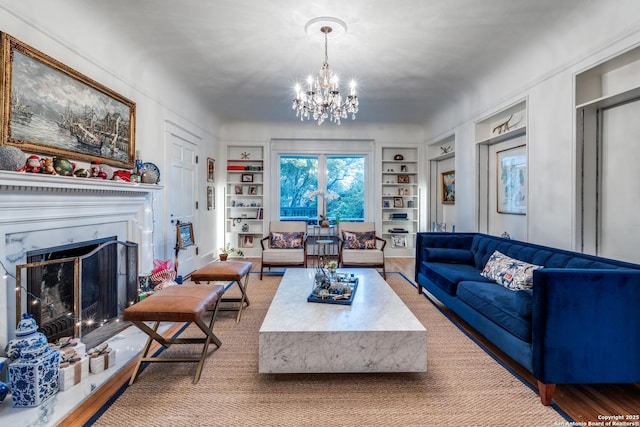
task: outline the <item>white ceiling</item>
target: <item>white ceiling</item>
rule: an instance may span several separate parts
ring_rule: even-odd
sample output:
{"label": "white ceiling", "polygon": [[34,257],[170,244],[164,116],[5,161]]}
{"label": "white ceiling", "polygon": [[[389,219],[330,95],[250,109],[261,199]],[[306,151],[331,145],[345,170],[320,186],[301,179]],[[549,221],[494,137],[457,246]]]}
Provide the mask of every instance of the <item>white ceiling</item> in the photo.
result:
{"label": "white ceiling", "polygon": [[353,77],[358,81],[360,102],[359,122],[394,122],[419,123],[446,104],[473,90],[476,81],[512,56],[586,7],[584,0],[335,0],[315,1],[293,0],[112,0],[104,1],[64,0],[59,6],[98,17],[105,24],[94,31],[115,34],[138,52],[131,60],[164,68],[166,72],[189,84],[204,97],[214,113],[224,120],[276,121],[292,122],[297,119],[290,107],[295,82],[318,70],[323,61],[323,41],[309,38],[303,28],[310,19],[322,16],[331,16],[344,20],[349,29],[342,39],[329,43],[329,62],[345,82]]}

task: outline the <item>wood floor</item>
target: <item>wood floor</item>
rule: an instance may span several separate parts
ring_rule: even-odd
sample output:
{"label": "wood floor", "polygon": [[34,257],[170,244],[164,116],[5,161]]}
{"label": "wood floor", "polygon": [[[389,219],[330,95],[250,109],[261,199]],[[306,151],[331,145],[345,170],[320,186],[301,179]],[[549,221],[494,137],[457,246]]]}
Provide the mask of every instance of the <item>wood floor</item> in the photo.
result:
{"label": "wood floor", "polygon": [[[623,384],[621,385],[558,385],[554,395],[554,402],[576,422],[598,421],[600,415],[640,415],[640,384]],[[134,360],[129,365],[120,370],[112,379],[95,392],[72,413],[59,424],[66,426],[82,426],[128,381],[135,362]],[[537,390],[535,379],[525,370],[471,328],[454,314],[442,307],[466,331],[484,345],[501,361],[524,379]],[[386,258],[386,271],[391,272],[400,272],[413,281],[414,273],[414,260],[403,258]],[[259,271],[260,259],[253,259],[253,271]],[[170,336],[177,332],[181,325],[177,325],[164,335]]]}

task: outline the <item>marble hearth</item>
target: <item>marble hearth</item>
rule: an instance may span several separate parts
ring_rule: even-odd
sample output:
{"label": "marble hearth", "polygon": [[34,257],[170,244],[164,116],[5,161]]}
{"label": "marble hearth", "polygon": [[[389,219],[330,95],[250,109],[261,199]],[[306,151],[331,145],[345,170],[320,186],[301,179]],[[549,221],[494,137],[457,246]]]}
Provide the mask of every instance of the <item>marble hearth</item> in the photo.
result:
{"label": "marble hearth", "polygon": [[[16,266],[27,262],[26,255],[29,251],[90,240],[116,236],[117,240],[136,242],[139,247],[139,263],[140,273],[151,272],[153,260],[153,234],[154,214],[154,197],[163,188],[156,185],[138,185],[129,183],[0,171],[0,260],[9,274],[0,278],[0,353],[14,334],[16,319],[16,288],[15,278]],[[25,311],[24,300],[21,311]],[[0,266],[0,274],[5,271]]]}

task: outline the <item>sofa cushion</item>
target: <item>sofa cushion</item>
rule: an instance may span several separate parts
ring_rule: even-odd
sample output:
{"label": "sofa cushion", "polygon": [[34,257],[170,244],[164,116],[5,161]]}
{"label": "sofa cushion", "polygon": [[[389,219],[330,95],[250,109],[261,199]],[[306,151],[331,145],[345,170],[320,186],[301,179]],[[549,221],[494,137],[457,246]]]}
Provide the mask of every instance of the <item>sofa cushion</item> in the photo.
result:
{"label": "sofa cushion", "polygon": [[529,319],[532,317],[533,297],[533,293],[532,289],[528,289],[524,290],[517,290],[515,293],[515,302],[516,308],[519,314],[523,317]]}
{"label": "sofa cushion", "polygon": [[462,249],[440,248],[425,248],[425,259],[430,262],[440,262],[463,263],[471,263],[473,260],[473,255],[470,250]]}
{"label": "sofa cushion", "polygon": [[492,283],[490,280],[486,279],[480,275],[480,271],[473,266],[465,264],[441,263],[431,262],[422,262],[422,271],[425,276],[443,290],[452,296],[456,295],[457,284],[462,281],[467,280],[482,281]]}
{"label": "sofa cushion", "polygon": [[270,244],[271,248],[278,249],[295,249],[302,248],[302,244],[304,236],[303,232],[270,232]]}
{"label": "sofa cushion", "polygon": [[531,288],[533,284],[533,271],[542,267],[509,257],[496,250],[490,257],[481,273],[482,276],[495,281],[510,290],[527,289]]}
{"label": "sofa cushion", "polygon": [[343,231],[343,238],[344,244],[343,249],[377,249],[376,245],[375,232],[373,231],[358,232],[352,231]]}
{"label": "sofa cushion", "polygon": [[515,301],[518,292],[514,292],[493,282],[481,282],[463,281],[458,284],[457,293],[458,298],[518,338],[527,342],[531,342],[531,322],[519,314]]}

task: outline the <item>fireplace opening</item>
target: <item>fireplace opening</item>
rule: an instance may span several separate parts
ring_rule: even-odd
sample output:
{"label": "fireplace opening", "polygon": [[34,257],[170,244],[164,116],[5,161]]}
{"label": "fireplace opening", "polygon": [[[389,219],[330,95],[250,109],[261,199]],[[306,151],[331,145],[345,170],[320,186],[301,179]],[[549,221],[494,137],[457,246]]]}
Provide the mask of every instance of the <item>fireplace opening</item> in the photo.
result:
{"label": "fireplace opening", "polygon": [[[27,253],[27,264],[35,264],[27,270],[26,282],[28,291],[26,304],[27,310],[34,318],[39,326],[39,331],[45,335],[50,343],[62,337],[71,336],[80,337],[88,348],[98,345],[128,326],[121,318],[123,310],[134,301],[137,293],[137,244],[120,242],[115,237],[98,239],[31,251]],[[64,259],[64,262],[49,262]]]}

